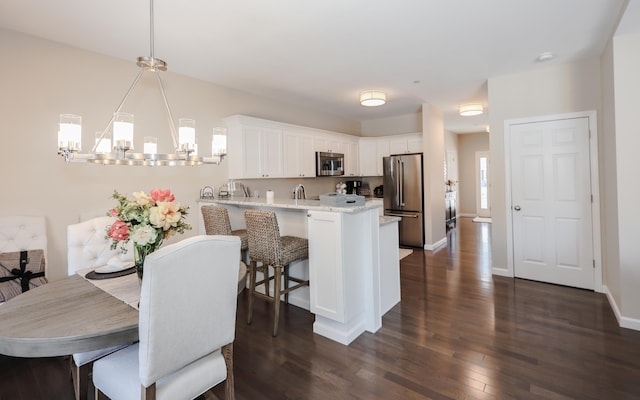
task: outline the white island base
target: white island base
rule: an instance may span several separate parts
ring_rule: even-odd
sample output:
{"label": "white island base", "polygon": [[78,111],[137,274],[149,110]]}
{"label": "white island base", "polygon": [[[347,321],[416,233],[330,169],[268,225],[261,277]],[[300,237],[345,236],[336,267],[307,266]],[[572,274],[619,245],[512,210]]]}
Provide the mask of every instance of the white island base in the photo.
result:
{"label": "white island base", "polygon": [[[349,344],[365,331],[374,333],[382,326],[382,315],[390,308],[389,304],[381,304],[381,297],[396,304],[400,300],[399,283],[399,260],[391,258],[391,265],[381,265],[381,257],[387,264],[389,259],[383,255],[398,251],[397,235],[386,235],[384,241],[380,241],[380,221],[384,218],[385,229],[397,232],[397,219],[379,216],[377,204],[351,207],[323,207],[318,200],[276,200],[268,205],[263,199],[242,198],[201,201],[200,205],[215,203],[228,208],[233,229],[244,229],[244,208],[268,208],[276,212],[282,235],[294,235],[309,238],[308,276],[310,283],[309,287],[290,292],[289,303],[309,310],[315,314],[313,332],[345,345]],[[291,267],[291,275],[306,279],[305,262],[299,262]],[[381,266],[384,275],[393,277],[390,282],[381,282]],[[202,220],[199,228],[204,232]],[[386,295],[380,295],[383,289]]]}

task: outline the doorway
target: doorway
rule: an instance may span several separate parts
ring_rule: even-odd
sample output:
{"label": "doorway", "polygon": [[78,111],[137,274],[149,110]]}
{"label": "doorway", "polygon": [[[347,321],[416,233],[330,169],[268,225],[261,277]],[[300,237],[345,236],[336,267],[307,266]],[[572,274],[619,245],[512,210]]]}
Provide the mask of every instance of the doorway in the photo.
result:
{"label": "doorway", "polygon": [[491,218],[490,203],[490,166],[489,151],[482,151],[480,152],[476,152],[476,163],[475,161],[476,169],[476,216],[482,218]]}
{"label": "doorway", "polygon": [[516,277],[588,289],[595,289],[601,286],[601,269],[599,259],[599,204],[597,200],[597,138],[592,137],[595,127],[595,112],[518,121],[508,121],[505,125],[505,150],[507,154],[506,186],[507,192],[507,216],[510,252],[510,267]]}

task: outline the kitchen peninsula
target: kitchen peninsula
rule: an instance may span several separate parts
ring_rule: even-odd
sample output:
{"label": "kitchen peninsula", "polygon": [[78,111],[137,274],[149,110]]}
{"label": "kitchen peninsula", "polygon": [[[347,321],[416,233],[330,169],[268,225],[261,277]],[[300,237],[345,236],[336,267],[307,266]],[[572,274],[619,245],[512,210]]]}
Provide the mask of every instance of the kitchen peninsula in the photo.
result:
{"label": "kitchen peninsula", "polygon": [[[233,229],[245,229],[244,210],[253,208],[270,209],[276,213],[281,234],[309,238],[309,259],[292,264],[290,268],[290,275],[310,280],[310,286],[292,292],[288,300],[291,304],[304,308],[315,314],[313,332],[343,344],[347,345],[364,332],[375,332],[382,326],[382,315],[400,301],[400,292],[397,218],[379,216],[379,204],[368,202],[361,206],[336,207],[324,205],[318,200],[274,199],[272,203],[263,198],[231,198],[199,200],[199,205],[215,204],[227,207]],[[200,213],[199,231],[204,233],[204,224]]]}

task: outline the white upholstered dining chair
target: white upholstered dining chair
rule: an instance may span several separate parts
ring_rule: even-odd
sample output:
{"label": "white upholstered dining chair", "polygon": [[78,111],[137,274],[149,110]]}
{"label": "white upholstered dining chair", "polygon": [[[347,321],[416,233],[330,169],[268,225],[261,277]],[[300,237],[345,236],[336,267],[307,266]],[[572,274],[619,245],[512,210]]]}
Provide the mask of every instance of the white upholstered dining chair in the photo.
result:
{"label": "white upholstered dining chair", "polygon": [[[115,217],[102,216],[67,226],[67,251],[68,275],[70,276],[83,269],[100,267],[107,265],[112,259],[120,263],[133,260],[133,252],[130,248],[124,255],[119,249],[111,250],[110,241],[105,238],[107,228],[115,221]],[[76,400],[85,400],[88,396],[88,389],[89,377],[92,371],[93,362],[99,358],[127,346],[122,345],[86,352],[73,354],[71,358],[71,370]]]}
{"label": "white upholstered dining chair", "polygon": [[[0,253],[6,253],[17,252],[25,250],[43,250],[44,258],[44,264],[46,269],[47,244],[46,225],[44,216],[4,216],[0,218]],[[40,284],[46,282],[46,278],[37,278]],[[2,300],[5,296],[0,295],[0,305],[3,304]],[[20,292],[11,294],[15,295]],[[32,282],[36,281],[35,278]]]}
{"label": "white upholstered dining chair", "polygon": [[164,247],[146,257],[144,277],[142,281],[139,311],[139,342],[98,360],[94,363],[93,380],[96,391],[96,399],[104,399],[105,395],[112,399],[137,399],[141,398],[168,399],[193,399],[226,380],[226,400],[234,399],[233,380],[233,344],[235,332],[238,275],[240,256],[240,239],[234,236],[200,235]]}

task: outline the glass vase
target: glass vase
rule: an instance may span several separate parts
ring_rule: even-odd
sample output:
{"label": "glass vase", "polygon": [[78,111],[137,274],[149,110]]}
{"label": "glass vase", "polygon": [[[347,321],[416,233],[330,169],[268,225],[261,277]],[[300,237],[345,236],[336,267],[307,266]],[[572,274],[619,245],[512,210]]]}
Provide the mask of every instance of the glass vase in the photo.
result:
{"label": "glass vase", "polygon": [[140,285],[142,283],[144,262],[146,256],[152,252],[153,250],[150,249],[149,246],[142,245],[138,245],[134,243],[133,245],[134,257],[134,264]]}

